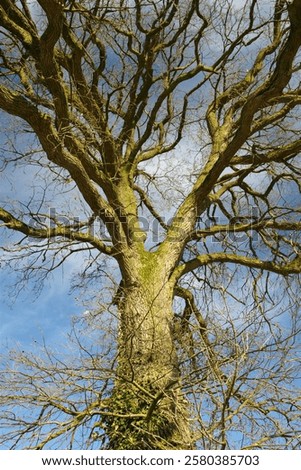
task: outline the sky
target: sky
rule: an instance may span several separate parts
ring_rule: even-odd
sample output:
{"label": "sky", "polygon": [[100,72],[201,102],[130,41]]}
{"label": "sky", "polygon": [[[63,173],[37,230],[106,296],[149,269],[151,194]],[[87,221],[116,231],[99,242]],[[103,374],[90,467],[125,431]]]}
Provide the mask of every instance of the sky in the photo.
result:
{"label": "sky", "polygon": [[[74,295],[69,295],[70,289],[70,281],[72,274],[77,268],[78,259],[69,258],[66,263],[51,274],[38,296],[35,291],[34,284],[29,282],[16,297],[13,289],[8,287],[16,282],[16,274],[11,270],[4,268],[4,263],[0,264],[0,353],[5,353],[8,349],[17,345],[24,349],[30,349],[33,342],[44,340],[51,344],[64,341],[64,337],[70,328],[70,321],[73,316],[78,314],[83,310],[83,306],[75,302]],[[10,158],[13,154],[7,152],[8,135],[2,130],[0,134],[0,206],[9,209],[13,207],[14,214],[18,206],[18,201],[28,202],[33,194],[33,186],[37,183],[37,187],[42,186],[36,177],[37,168],[27,168],[23,165],[18,167],[12,165],[3,170],[3,162],[5,158]],[[1,113],[1,121],[2,129],[9,128],[14,132],[18,125],[16,120]],[[6,237],[12,235],[12,232],[1,228],[0,233],[0,247],[6,244]],[[17,145],[26,147],[30,144],[26,139],[26,134],[19,132]]]}
{"label": "sky", "polygon": [[14,273],[0,272],[0,345],[2,353],[13,347],[17,346],[24,349],[30,348],[33,343],[45,340],[47,344],[63,343],[66,335],[70,329],[71,321],[72,317],[79,314],[83,309],[74,299],[74,295],[69,295],[70,285],[70,280],[68,274],[68,266],[64,266],[64,270],[57,271],[50,280],[46,281],[44,287],[38,296],[35,295],[33,286],[29,284],[16,298],[10,294],[10,289],[6,287],[8,283],[14,283]]}

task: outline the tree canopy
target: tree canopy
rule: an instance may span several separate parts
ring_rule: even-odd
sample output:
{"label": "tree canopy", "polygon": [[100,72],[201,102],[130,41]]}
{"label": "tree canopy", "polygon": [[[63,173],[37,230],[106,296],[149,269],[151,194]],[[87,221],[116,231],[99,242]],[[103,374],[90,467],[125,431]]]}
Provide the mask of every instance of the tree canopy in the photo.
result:
{"label": "tree canopy", "polygon": [[19,168],[30,183],[0,199],[2,265],[19,272],[18,287],[24,281],[39,282],[73,255],[78,257],[80,266],[73,286],[84,289],[91,300],[91,309],[80,321],[74,337],[78,349],[74,358],[55,356],[46,348],[43,358],[22,351],[4,365],[1,381],[1,446],[13,448],[68,448],[155,449],[299,448],[300,440],[299,418],[301,407],[299,388],[300,363],[297,352],[300,347],[299,276],[301,269],[300,244],[300,90],[301,0],[266,2],[262,0],[232,1],[123,0],[117,1],[2,0],[0,7],[0,107],[7,127],[1,143],[1,179],[18,183]]}

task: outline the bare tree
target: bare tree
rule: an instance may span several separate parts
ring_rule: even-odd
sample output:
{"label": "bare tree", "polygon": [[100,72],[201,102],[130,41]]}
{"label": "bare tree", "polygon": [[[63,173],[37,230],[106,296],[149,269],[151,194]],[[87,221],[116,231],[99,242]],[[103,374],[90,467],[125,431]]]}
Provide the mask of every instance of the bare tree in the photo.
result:
{"label": "bare tree", "polygon": [[[79,283],[100,284],[104,270],[111,277],[99,309],[83,320],[85,325],[80,339],[75,335],[79,353],[76,361],[45,351],[44,357],[18,352],[2,370],[2,446],[42,449],[51,447],[128,449],[239,448],[296,448],[300,443],[301,430],[298,421],[301,405],[297,379],[301,369],[298,351],[299,330],[298,275],[301,271],[300,236],[300,85],[301,0],[266,2],[251,0],[245,2],[187,1],[78,1],[38,0],[35,6],[29,1],[2,0],[0,5],[1,65],[0,108],[14,117],[20,133],[8,132],[2,159],[2,175],[7,174],[11,165],[24,165],[33,178],[33,189],[15,201],[3,201],[0,216],[4,232],[13,231],[12,243],[2,246],[4,264],[21,268],[26,280],[37,275],[42,279],[72,255],[80,254],[83,267]],[[87,323],[91,326],[92,338],[88,340]]]}

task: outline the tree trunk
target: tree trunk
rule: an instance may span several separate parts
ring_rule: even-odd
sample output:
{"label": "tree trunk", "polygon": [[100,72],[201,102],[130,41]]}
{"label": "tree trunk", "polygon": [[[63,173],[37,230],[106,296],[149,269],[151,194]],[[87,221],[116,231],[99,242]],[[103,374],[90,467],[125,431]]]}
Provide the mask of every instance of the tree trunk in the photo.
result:
{"label": "tree trunk", "polygon": [[141,263],[136,256],[132,261],[130,270],[131,278],[125,284],[122,300],[119,304],[120,316],[118,373],[113,393],[110,399],[110,411],[113,415],[107,421],[107,432],[110,440],[109,449],[191,449],[192,439],[189,425],[187,403],[181,393],[181,382],[174,339],[172,303],[174,286],[169,282],[167,270],[159,270],[154,254],[147,254],[148,259]]}

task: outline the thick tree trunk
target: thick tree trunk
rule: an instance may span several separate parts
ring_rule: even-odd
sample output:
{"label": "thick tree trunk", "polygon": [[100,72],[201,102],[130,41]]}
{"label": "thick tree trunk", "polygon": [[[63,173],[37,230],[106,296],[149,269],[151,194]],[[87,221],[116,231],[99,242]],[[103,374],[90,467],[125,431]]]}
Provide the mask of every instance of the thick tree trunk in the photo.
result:
{"label": "thick tree trunk", "polygon": [[187,403],[181,393],[181,381],[174,341],[172,304],[174,287],[167,279],[166,272],[158,271],[155,261],[142,263],[142,269],[136,258],[131,270],[132,278],[132,283],[127,282],[120,305],[120,323],[118,369],[118,375],[113,393],[110,400],[110,411],[116,415],[108,419],[106,431],[110,438],[109,449],[186,449],[192,447],[192,439],[189,425]]}

